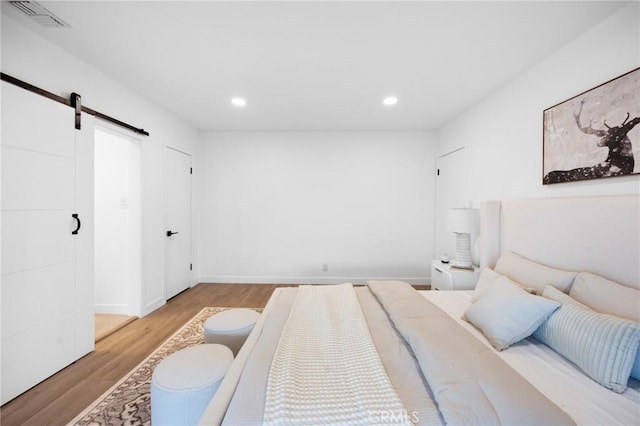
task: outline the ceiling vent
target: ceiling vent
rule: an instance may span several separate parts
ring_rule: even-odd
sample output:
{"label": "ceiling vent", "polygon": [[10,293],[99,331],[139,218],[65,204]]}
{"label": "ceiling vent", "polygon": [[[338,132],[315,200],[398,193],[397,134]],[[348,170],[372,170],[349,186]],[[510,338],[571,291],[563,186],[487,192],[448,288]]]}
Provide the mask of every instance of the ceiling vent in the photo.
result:
{"label": "ceiling vent", "polygon": [[69,28],[71,26],[38,3],[34,1],[10,1],[8,2],[26,15],[33,21],[42,26],[51,28],[64,27]]}

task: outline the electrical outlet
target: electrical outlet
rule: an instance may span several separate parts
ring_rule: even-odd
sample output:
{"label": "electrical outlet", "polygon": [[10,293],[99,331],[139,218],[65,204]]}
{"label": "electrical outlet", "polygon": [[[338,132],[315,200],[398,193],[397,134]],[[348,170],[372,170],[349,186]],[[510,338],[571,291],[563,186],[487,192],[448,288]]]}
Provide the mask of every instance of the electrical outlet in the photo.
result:
{"label": "electrical outlet", "polygon": [[328,272],[328,267],[329,267],[328,263],[323,263],[322,267],[322,271],[324,272]]}

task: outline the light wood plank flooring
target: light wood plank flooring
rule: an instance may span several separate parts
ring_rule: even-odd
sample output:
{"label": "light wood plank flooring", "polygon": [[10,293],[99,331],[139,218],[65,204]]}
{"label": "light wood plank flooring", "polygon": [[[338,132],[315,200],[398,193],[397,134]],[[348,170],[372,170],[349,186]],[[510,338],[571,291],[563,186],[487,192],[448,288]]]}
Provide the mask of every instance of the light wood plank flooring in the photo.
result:
{"label": "light wood plank flooring", "polygon": [[[22,425],[65,425],[139,363],[163,342],[204,307],[264,307],[274,289],[285,285],[247,284],[200,284],[170,299],[167,304],[145,317],[136,320],[98,342],[94,351],[18,397],[1,407],[0,412],[0,422],[3,426]],[[47,348],[42,348],[45,357]],[[417,286],[421,289],[429,288],[425,286]]]}
{"label": "light wood plank flooring", "polygon": [[97,342],[112,334],[137,318],[138,317],[116,314],[95,314],[95,323],[94,327],[95,333],[95,342]]}

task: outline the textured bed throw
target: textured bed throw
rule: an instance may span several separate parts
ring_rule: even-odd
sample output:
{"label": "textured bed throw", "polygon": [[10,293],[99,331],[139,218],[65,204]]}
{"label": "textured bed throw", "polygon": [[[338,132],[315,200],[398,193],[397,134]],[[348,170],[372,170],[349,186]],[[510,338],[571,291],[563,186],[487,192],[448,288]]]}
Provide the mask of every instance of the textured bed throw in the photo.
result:
{"label": "textured bed throw", "polygon": [[536,389],[489,348],[478,340],[441,309],[417,294],[415,290],[406,283],[396,282],[391,283],[370,281],[368,286],[382,305],[397,329],[411,347],[438,404],[439,409],[447,424],[462,425],[556,425],[575,424],[569,416]]}
{"label": "textured bed throw", "polygon": [[274,355],[268,377],[264,417],[264,424],[342,424],[361,425],[370,424],[381,412],[394,413],[399,417],[406,412],[384,369],[373,342],[355,292],[350,283],[337,286],[301,286],[298,292]]}

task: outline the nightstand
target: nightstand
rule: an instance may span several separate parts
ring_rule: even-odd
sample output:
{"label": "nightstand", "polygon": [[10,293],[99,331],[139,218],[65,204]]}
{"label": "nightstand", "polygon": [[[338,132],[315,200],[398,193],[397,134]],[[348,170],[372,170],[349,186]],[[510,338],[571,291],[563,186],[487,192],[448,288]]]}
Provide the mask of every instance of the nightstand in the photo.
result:
{"label": "nightstand", "polygon": [[450,264],[445,264],[438,260],[432,260],[431,273],[431,290],[474,290],[479,277],[480,271],[478,267],[474,267],[474,271],[461,269],[452,268]]}

